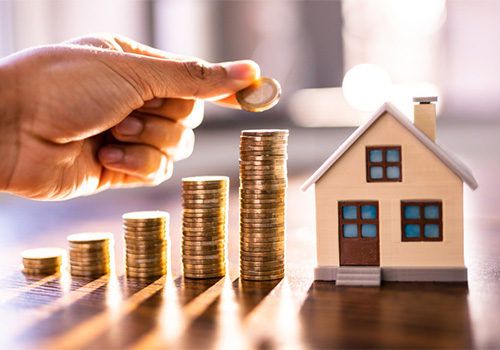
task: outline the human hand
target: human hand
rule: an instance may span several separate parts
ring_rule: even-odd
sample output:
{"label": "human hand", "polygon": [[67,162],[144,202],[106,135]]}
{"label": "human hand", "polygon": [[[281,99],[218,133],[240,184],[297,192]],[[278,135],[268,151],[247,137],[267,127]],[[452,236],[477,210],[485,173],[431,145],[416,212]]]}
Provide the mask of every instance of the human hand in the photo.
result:
{"label": "human hand", "polygon": [[0,60],[0,190],[29,198],[43,200],[59,200],[95,193],[107,188],[158,184],[171,177],[173,161],[185,158],[191,153],[194,140],[193,128],[202,121],[202,100],[210,100],[223,105],[238,108],[234,93],[248,86],[259,77],[259,67],[251,61],[244,61],[210,64],[195,58],[184,58],[145,46],[126,38],[114,36],[83,37],[70,42],[26,50]]}

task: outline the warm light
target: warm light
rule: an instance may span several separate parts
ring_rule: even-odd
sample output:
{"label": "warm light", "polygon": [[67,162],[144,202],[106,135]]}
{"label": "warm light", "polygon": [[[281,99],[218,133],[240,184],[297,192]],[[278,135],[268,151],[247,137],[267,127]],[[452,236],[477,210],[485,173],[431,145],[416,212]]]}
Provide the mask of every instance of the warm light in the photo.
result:
{"label": "warm light", "polygon": [[343,79],[342,88],[344,96],[350,105],[356,109],[366,111],[371,111],[377,109],[380,105],[389,100],[391,93],[391,80],[389,76],[383,69],[376,65],[372,64],[360,64],[349,70]]}

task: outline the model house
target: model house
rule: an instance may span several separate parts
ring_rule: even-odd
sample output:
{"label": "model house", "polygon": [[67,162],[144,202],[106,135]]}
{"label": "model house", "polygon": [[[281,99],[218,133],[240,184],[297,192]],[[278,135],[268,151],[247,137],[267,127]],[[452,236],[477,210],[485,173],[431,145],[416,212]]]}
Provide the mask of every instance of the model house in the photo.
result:
{"label": "model house", "polygon": [[477,184],[471,172],[451,154],[435,143],[435,107],[436,97],[414,98],[414,124],[390,103],[383,105],[340,146],[302,186],[302,190],[306,191],[314,186],[316,206],[317,264],[315,271],[315,280],[335,280],[339,284],[378,285],[381,280],[394,281],[467,281],[467,270],[464,263],[463,214],[463,182],[475,190]]}

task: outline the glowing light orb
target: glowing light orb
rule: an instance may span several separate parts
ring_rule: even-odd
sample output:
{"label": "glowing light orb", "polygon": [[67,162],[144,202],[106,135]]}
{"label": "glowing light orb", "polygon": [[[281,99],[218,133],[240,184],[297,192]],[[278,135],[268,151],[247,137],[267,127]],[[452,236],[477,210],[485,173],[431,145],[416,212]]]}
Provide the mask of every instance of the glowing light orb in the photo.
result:
{"label": "glowing light orb", "polygon": [[344,96],[347,101],[353,108],[364,111],[372,111],[390,99],[392,83],[388,74],[379,66],[372,64],[361,64],[350,69],[344,77],[342,85],[342,89]]}

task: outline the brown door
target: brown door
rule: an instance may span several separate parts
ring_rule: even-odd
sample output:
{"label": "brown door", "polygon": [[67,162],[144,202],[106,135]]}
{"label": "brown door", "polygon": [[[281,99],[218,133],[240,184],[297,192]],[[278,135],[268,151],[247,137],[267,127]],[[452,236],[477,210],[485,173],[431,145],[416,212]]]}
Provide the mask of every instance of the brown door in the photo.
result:
{"label": "brown door", "polygon": [[348,265],[355,266],[380,266],[379,239],[379,215],[378,202],[374,201],[344,201],[339,203],[339,231],[340,265],[343,266]]}

